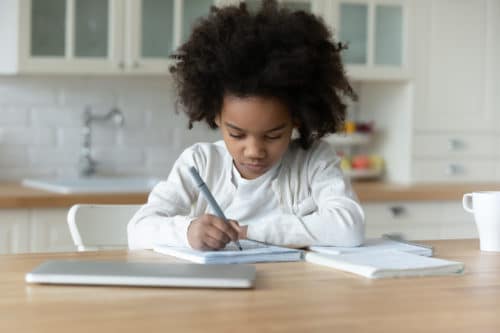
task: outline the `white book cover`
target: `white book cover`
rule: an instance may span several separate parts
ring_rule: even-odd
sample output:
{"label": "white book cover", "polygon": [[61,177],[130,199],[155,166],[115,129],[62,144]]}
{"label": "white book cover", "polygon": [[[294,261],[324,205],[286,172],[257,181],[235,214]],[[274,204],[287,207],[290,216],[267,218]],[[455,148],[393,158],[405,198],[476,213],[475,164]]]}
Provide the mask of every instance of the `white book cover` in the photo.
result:
{"label": "white book cover", "polygon": [[313,252],[307,252],[304,259],[309,262],[334,268],[374,279],[392,277],[460,274],[464,269],[464,264],[459,262],[427,257],[405,252],[389,250],[385,251],[363,252],[335,255],[324,254]]}
{"label": "white book cover", "polygon": [[420,246],[416,244],[411,244],[384,238],[375,238],[371,239],[366,239],[362,246],[354,247],[319,246],[310,246],[309,250],[316,252],[335,255],[352,253],[365,252],[382,251],[393,250],[411,253],[431,257],[433,254],[433,249],[430,247]]}
{"label": "white book cover", "polygon": [[240,251],[234,243],[230,243],[223,249],[215,251],[200,251],[185,247],[175,247],[164,245],[157,245],[153,247],[153,250],[160,253],[177,257],[183,259],[198,263],[246,263],[269,262],[298,261],[302,260],[303,255],[303,251],[295,249],[288,248],[270,245],[250,240],[240,240],[240,244],[244,250]]}

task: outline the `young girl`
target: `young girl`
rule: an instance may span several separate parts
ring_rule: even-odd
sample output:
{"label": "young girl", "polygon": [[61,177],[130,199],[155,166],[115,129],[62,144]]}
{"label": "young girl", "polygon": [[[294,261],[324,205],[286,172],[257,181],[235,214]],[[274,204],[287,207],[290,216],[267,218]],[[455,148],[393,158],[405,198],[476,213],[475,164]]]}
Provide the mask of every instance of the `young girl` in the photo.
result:
{"label": "young girl", "polygon": [[[190,119],[189,128],[194,121],[206,121],[211,128],[220,130],[223,140],[215,143],[198,143],[185,150],[175,163],[167,180],[159,183],[152,191],[146,204],[137,212],[128,225],[129,248],[149,248],[158,243],[204,250],[222,249],[230,241],[247,238],[277,245],[300,247],[312,245],[356,246],[364,241],[364,214],[350,186],[339,168],[339,159],[332,148],[319,139],[343,126],[346,111],[340,97],[355,97],[345,76],[340,57],[341,45],[332,41],[331,34],[320,19],[302,11],[293,12],[279,7],[276,1],[265,1],[258,13],[250,13],[244,4],[212,9],[210,14],[196,25],[191,36],[174,57],[177,61],[171,70],[184,110]],[[213,212],[199,191],[189,172],[191,165],[197,169],[231,223],[226,223]]]}

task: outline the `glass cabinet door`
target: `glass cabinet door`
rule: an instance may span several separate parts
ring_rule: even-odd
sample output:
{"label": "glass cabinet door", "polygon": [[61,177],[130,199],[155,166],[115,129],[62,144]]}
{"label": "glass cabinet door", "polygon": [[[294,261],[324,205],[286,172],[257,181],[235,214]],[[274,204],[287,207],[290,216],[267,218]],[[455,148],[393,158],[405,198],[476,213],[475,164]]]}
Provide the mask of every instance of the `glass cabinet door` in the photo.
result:
{"label": "glass cabinet door", "polygon": [[31,7],[31,20],[30,56],[35,57],[64,57],[66,49],[65,33],[66,31],[66,0],[32,0]]}
{"label": "glass cabinet door", "polygon": [[74,36],[75,40],[74,45],[74,57],[105,58],[108,56],[109,26],[109,0],[75,0],[75,29]]}
{"label": "glass cabinet door", "polygon": [[403,57],[403,16],[402,7],[398,5],[376,5],[375,10],[375,40],[374,44],[375,48],[374,53],[374,64],[378,65],[401,66]]}
{"label": "glass cabinet door", "polygon": [[367,57],[368,25],[368,4],[342,3],[340,6],[340,14],[339,37],[341,42],[348,44],[348,49],[343,51],[343,59],[346,64],[366,65],[368,61]]}
{"label": "glass cabinet door", "polygon": [[[142,0],[140,41],[141,39],[140,52],[140,58],[167,58],[172,52],[174,45],[173,41],[174,31],[174,0]],[[198,1],[190,1],[194,2]]]}
{"label": "glass cabinet door", "polygon": [[[288,8],[293,11],[302,10],[308,12],[312,12],[312,5],[313,7],[312,1],[315,1],[313,0],[279,0],[279,1],[284,7]],[[246,0],[247,7],[250,12],[257,12],[260,7],[262,3],[262,0]]]}
{"label": "glass cabinet door", "polygon": [[299,10],[307,12],[312,12],[312,4],[310,1],[290,0],[284,0],[280,2],[284,5],[283,6],[293,11],[299,11]]}
{"label": "glass cabinet door", "polygon": [[190,33],[191,35],[192,28],[197,19],[208,14],[211,6],[215,4],[215,0],[198,0],[194,1],[190,0],[183,0],[182,23],[182,35],[181,44],[188,40]]}

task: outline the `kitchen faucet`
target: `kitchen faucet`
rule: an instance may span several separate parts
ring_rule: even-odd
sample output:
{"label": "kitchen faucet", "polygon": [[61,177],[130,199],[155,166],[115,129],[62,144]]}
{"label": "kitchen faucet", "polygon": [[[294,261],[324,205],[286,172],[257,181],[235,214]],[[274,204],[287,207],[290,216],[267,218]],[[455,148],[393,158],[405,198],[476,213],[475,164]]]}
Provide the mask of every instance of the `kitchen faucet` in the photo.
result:
{"label": "kitchen faucet", "polygon": [[79,175],[83,177],[88,177],[94,175],[96,172],[96,162],[91,155],[91,122],[102,122],[111,121],[118,126],[122,127],[125,121],[123,113],[117,108],[113,108],[107,113],[103,115],[97,115],[93,114],[91,109],[88,105],[83,112],[83,127],[82,131],[83,137],[83,144],[81,150],[79,162]]}

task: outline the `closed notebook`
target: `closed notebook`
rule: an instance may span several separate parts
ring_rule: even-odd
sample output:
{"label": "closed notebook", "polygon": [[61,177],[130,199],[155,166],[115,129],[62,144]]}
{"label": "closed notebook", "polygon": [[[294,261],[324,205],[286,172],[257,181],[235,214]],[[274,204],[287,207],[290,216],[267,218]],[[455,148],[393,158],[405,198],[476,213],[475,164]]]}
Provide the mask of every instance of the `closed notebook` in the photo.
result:
{"label": "closed notebook", "polygon": [[177,257],[183,259],[198,263],[205,263],[209,264],[214,263],[246,263],[269,262],[300,261],[303,257],[303,251],[295,249],[288,248],[269,245],[263,243],[247,240],[239,240],[243,250],[241,251],[231,242],[223,249],[216,251],[200,251],[185,247],[174,247],[163,245],[154,246],[153,250],[160,253]]}
{"label": "closed notebook", "polygon": [[417,276],[458,274],[463,272],[464,268],[464,264],[459,262],[427,257],[405,252],[389,250],[385,251],[362,252],[336,255],[331,255],[312,252],[305,253],[305,260],[309,262],[334,268],[356,274],[366,277],[375,279],[379,278]]}
{"label": "closed notebook", "polygon": [[373,239],[366,239],[362,246],[354,247],[346,247],[324,246],[310,246],[309,250],[321,253],[338,255],[336,254],[343,254],[363,252],[369,252],[385,250],[393,250],[411,253],[426,256],[433,256],[433,251],[431,247],[420,246],[416,244],[411,244],[384,238],[375,238]]}

